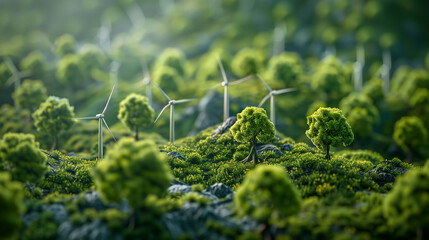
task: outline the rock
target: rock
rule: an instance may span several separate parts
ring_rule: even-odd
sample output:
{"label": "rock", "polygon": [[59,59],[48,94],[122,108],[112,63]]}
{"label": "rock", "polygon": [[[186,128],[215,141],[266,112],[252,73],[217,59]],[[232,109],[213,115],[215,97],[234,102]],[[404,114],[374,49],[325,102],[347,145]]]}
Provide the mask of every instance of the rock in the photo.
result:
{"label": "rock", "polygon": [[190,134],[190,135],[194,135],[203,130],[218,123],[220,119],[222,119],[223,96],[219,93],[215,91],[211,91],[205,95],[200,101],[198,105],[198,114],[194,124],[194,126]]}
{"label": "rock", "polygon": [[52,213],[55,221],[60,223],[68,220],[68,214],[64,206],[64,205],[56,203],[56,204],[47,205],[43,205],[42,207],[43,211],[47,211]]}
{"label": "rock", "polygon": [[174,152],[168,152],[167,155],[172,157],[175,158],[173,159],[178,158],[182,160],[186,160],[184,156],[177,152],[173,151]]}
{"label": "rock", "polygon": [[211,135],[214,140],[218,135],[222,135],[222,134],[227,132],[235,123],[237,121],[237,117],[233,116],[228,118],[220,125],[220,126],[215,129],[212,135]]}
{"label": "rock", "polygon": [[290,151],[292,150],[294,145],[292,144],[282,144],[280,147],[281,150],[286,151]]}
{"label": "rock", "polygon": [[221,199],[226,197],[230,194],[232,194],[234,193],[232,189],[228,186],[226,184],[220,183],[215,183],[204,190],[203,192],[206,192],[211,194]]}
{"label": "rock", "polygon": [[188,185],[173,185],[171,186],[166,190],[170,193],[177,193],[184,194],[190,192],[192,192],[192,186]]}
{"label": "rock", "polygon": [[187,185],[187,184],[178,180],[174,178],[170,185],[170,186],[177,185]]}
{"label": "rock", "polygon": [[264,144],[262,145],[258,145],[256,146],[257,154],[259,155],[267,151],[273,151],[276,155],[277,158],[283,156],[283,153],[275,146],[271,144]]}
{"label": "rock", "polygon": [[396,177],[393,174],[385,172],[382,167],[375,167],[367,171],[370,175],[374,180],[376,182],[381,186],[385,185],[387,183],[391,183],[395,182]]}
{"label": "rock", "polygon": [[77,227],[72,226],[69,222],[65,222],[60,225],[58,229],[58,239],[82,239],[95,240],[112,239],[116,240],[117,239],[122,239],[121,235],[113,234],[112,231],[99,219],[95,220]]}

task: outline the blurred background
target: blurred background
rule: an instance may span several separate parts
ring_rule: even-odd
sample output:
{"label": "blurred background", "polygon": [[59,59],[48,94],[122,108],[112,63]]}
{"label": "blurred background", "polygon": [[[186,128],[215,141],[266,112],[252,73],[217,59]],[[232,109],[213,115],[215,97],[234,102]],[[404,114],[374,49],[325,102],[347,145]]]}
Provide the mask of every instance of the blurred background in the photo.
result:
{"label": "blurred background", "polygon": [[[148,77],[159,85],[172,99],[197,98],[197,100],[176,107],[176,138],[185,137],[222,122],[223,88],[215,88],[222,80],[216,57],[219,56],[231,81],[259,73],[273,89],[296,87],[296,92],[276,97],[276,128],[279,135],[292,137],[296,140],[309,142],[304,133],[307,128],[306,117],[321,106],[340,107],[350,120],[356,139],[352,148],[372,148],[387,156],[406,157],[408,153],[397,146],[393,138],[394,125],[402,116],[411,115],[419,117],[428,130],[429,109],[429,59],[428,2],[413,0],[293,0],[287,1],[265,0],[117,0],[36,0],[0,0],[0,135],[9,132],[32,132],[44,148],[50,147],[51,137],[36,132],[30,115],[37,107],[17,108],[13,94],[18,86],[9,77],[21,75],[20,82],[40,80],[47,90],[47,94],[69,99],[77,117],[94,116],[102,111],[114,82],[118,84],[106,113],[106,120],[117,137],[133,135],[118,119],[119,102],[132,92],[147,95]],[[80,121],[60,136],[59,146],[65,151],[96,153],[97,121]],[[247,106],[257,106],[268,92],[256,77],[238,85],[230,87],[231,105],[230,115],[235,115]],[[157,123],[143,130],[142,138],[151,138],[162,144],[168,139],[169,114],[165,113]],[[153,106],[156,117],[167,101],[157,89],[153,88]],[[422,159],[428,157],[427,142],[413,150],[415,157]],[[17,72],[13,73],[7,59],[11,60]],[[361,86],[355,81],[359,73],[362,77]],[[106,143],[112,142],[111,137],[106,133]],[[269,101],[262,106],[269,112]]]}

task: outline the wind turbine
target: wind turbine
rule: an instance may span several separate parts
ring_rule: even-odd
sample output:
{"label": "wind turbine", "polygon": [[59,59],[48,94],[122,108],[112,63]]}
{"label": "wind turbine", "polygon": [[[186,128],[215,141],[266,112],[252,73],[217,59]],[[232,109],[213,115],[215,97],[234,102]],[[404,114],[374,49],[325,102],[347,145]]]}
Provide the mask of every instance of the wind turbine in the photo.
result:
{"label": "wind turbine", "polygon": [[169,101],[167,105],[163,108],[155,120],[154,122],[155,124],[165,110],[169,107],[170,107],[170,130],[169,134],[170,139],[170,143],[174,145],[175,132],[174,127],[175,127],[174,122],[174,105],[177,104],[187,102],[194,100],[195,99],[190,99],[174,100],[170,99],[166,93],[154,82],[153,81],[154,84],[161,92],[167,99]]}
{"label": "wind turbine", "polygon": [[6,57],[5,60],[6,63],[12,74],[12,75],[6,82],[6,86],[10,86],[13,82],[14,83],[15,91],[17,91],[21,84],[21,79],[30,76],[30,73],[26,71],[20,72],[18,70],[11,59],[8,57]]}
{"label": "wind turbine", "polygon": [[284,51],[284,48],[287,31],[286,24],[282,23],[278,23],[275,27],[274,29],[273,36],[274,43],[273,46],[273,56],[274,56],[278,55]]}
{"label": "wind turbine", "polygon": [[359,93],[362,91],[363,79],[363,75],[362,77],[363,72],[363,68],[365,64],[365,53],[364,49],[362,45],[358,45],[356,52],[357,59],[355,63],[354,64],[354,74],[353,76],[355,91]]}
{"label": "wind turbine", "polygon": [[381,67],[380,74],[384,84],[384,89],[385,93],[388,93],[390,89],[390,79],[391,61],[391,56],[390,51],[386,50],[383,53],[382,60],[383,58],[383,63]]}
{"label": "wind turbine", "polygon": [[236,85],[246,81],[250,79],[252,76],[250,75],[246,77],[239,80],[233,82],[229,82],[226,75],[223,65],[218,55],[217,58],[217,59],[219,67],[220,68],[223,80],[223,82],[222,83],[215,86],[213,87],[215,88],[220,86],[224,86],[224,122],[229,116],[229,86]]}
{"label": "wind turbine", "polygon": [[107,108],[112,96],[114,90],[116,85],[113,85],[110,95],[106,104],[102,112],[98,114],[94,117],[89,117],[75,118],[73,119],[80,120],[97,120],[97,118],[99,122],[98,129],[98,145],[99,159],[102,159],[103,157],[103,123],[108,130],[111,135],[116,142],[116,139],[109,128],[105,120],[104,119],[104,114]]}
{"label": "wind turbine", "polygon": [[98,39],[100,48],[106,53],[110,53],[111,49],[111,28],[112,28],[110,20],[105,19],[102,24],[98,31]]}
{"label": "wind turbine", "polygon": [[143,81],[143,83],[146,87],[146,95],[148,99],[149,104],[152,108],[153,106],[153,102],[152,85],[152,81],[147,63],[144,60],[142,64],[144,77],[142,81]]}
{"label": "wind turbine", "polygon": [[296,89],[294,88],[289,88],[277,90],[272,90],[259,74],[256,75],[265,86],[269,93],[264,97],[258,106],[259,107],[261,107],[270,97],[270,118],[275,128],[275,96],[290,92],[296,91]]}

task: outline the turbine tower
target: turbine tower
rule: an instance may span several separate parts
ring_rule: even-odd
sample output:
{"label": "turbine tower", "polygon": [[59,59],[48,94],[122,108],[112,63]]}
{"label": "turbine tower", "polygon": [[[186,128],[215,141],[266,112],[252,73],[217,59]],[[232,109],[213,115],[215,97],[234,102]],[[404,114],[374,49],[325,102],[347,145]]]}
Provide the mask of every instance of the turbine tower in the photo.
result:
{"label": "turbine tower", "polygon": [[144,77],[143,79],[143,83],[146,87],[146,96],[148,99],[149,104],[153,109],[153,102],[152,85],[152,81],[147,63],[144,60],[142,64]]}
{"label": "turbine tower", "polygon": [[250,79],[252,76],[250,75],[246,77],[236,81],[230,82],[228,80],[222,63],[218,55],[217,58],[217,59],[220,70],[222,75],[223,81],[222,83],[215,86],[215,88],[221,86],[225,87],[224,88],[224,110],[223,108],[224,116],[224,122],[229,116],[229,86],[236,85],[246,81]]}
{"label": "turbine tower", "polygon": [[383,58],[383,65],[382,63],[380,74],[384,84],[384,92],[387,93],[389,92],[390,88],[390,79],[391,61],[391,56],[390,51],[386,50],[383,53],[382,60]]}
{"label": "turbine tower", "polygon": [[106,122],[104,119],[104,114],[107,108],[112,96],[114,90],[116,85],[113,85],[110,95],[106,104],[102,112],[98,114],[94,117],[89,117],[75,118],[73,119],[82,120],[97,120],[97,118],[99,122],[98,129],[98,145],[99,159],[102,159],[103,157],[103,123],[115,141],[116,141],[116,139],[113,135]]}
{"label": "turbine tower", "polygon": [[358,45],[356,52],[357,59],[355,63],[354,64],[354,72],[353,79],[354,83],[355,91],[359,93],[362,91],[363,79],[363,68],[365,64],[365,51],[363,46],[362,45]]}
{"label": "turbine tower", "polygon": [[30,73],[25,71],[23,72],[19,72],[18,70],[11,59],[8,56],[7,58],[6,56],[5,61],[12,74],[12,75],[8,80],[7,79],[6,86],[10,86],[13,82],[14,83],[15,91],[17,91],[21,84],[21,79],[25,78],[31,75],[30,74]]}
{"label": "turbine tower", "polygon": [[154,122],[155,124],[165,110],[169,107],[170,107],[170,122],[169,139],[171,144],[174,145],[175,135],[174,113],[174,105],[177,104],[187,102],[194,100],[195,99],[190,99],[174,100],[170,99],[166,93],[154,82],[153,81],[154,84],[161,92],[166,98],[169,102],[168,103],[161,111],[155,120]]}
{"label": "turbine tower", "polygon": [[270,119],[272,122],[275,129],[275,96],[290,92],[296,91],[296,89],[294,88],[289,88],[277,90],[272,90],[259,74],[256,75],[265,86],[269,93],[264,97],[258,106],[259,107],[261,107],[270,97]]}

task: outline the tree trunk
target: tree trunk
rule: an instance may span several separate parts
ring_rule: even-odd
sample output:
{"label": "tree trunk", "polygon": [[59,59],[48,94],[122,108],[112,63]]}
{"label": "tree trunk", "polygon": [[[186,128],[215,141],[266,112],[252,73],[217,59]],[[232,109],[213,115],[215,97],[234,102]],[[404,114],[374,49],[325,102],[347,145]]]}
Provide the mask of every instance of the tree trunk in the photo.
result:
{"label": "tree trunk", "polygon": [[329,160],[331,159],[329,151],[330,150],[330,146],[328,143],[327,148],[327,152],[325,157],[328,161]]}
{"label": "tree trunk", "polygon": [[252,162],[253,164],[257,164],[259,162],[256,149],[256,139],[254,139],[251,143],[251,149],[249,155],[244,159],[240,162],[245,163]]}
{"label": "tree trunk", "polygon": [[417,234],[417,239],[419,240],[423,240],[424,239],[423,236],[423,231],[421,227],[419,229],[418,227]]}
{"label": "tree trunk", "polygon": [[259,231],[263,238],[263,240],[270,240],[274,239],[274,237],[271,232],[271,225],[269,223],[265,223],[261,225],[260,224]]}
{"label": "tree trunk", "polygon": [[54,139],[53,144],[50,150],[50,152],[54,151],[56,149],[57,141],[57,136],[54,136]]}
{"label": "tree trunk", "polygon": [[138,141],[139,140],[138,133],[138,127],[136,127],[135,140]]}

